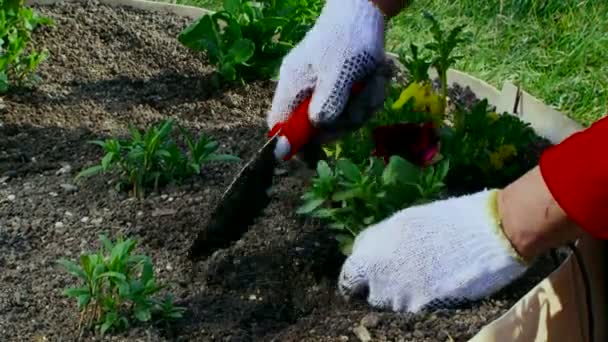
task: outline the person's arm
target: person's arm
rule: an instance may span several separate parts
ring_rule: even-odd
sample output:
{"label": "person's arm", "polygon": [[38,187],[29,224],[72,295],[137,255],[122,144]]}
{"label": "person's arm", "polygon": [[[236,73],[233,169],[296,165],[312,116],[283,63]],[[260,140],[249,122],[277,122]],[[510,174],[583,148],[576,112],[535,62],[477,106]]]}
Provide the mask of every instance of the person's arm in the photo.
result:
{"label": "person's arm", "polygon": [[389,18],[393,17],[399,14],[403,9],[411,4],[413,0],[369,0],[373,3]]}
{"label": "person's arm", "polygon": [[552,248],[564,245],[568,242],[575,240],[584,233],[567,215],[557,203],[551,194],[544,181],[539,167],[538,166],[499,192],[498,197],[498,211],[504,233],[522,258],[529,261]]}
{"label": "person's arm", "polygon": [[538,166],[500,192],[498,206],[504,230],[514,246],[524,258],[532,258],[546,251],[550,248],[560,246],[581,236],[585,232],[597,238],[608,239],[608,158],[603,154],[608,144],[608,118],[603,118],[584,131],[574,134],[561,143],[544,151]]}

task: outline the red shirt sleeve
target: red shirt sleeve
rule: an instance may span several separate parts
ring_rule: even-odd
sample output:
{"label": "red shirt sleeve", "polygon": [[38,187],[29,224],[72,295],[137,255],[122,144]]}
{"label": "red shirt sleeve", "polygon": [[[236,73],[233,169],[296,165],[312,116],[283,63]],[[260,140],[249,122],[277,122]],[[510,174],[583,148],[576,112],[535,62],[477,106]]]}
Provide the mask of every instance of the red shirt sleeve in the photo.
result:
{"label": "red shirt sleeve", "polygon": [[546,150],[541,157],[539,165],[543,178],[554,198],[570,219],[595,238],[602,239],[608,239],[608,116],[596,122],[591,126],[583,131],[575,133],[560,143]]}

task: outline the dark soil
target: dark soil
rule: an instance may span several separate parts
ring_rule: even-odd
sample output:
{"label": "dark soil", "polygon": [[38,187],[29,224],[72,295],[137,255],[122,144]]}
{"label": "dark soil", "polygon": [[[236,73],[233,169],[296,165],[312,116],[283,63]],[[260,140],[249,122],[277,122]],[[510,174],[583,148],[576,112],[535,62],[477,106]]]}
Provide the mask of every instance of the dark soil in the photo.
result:
{"label": "dark soil", "polygon": [[[533,273],[499,294],[472,307],[410,315],[375,312],[363,303],[345,303],[336,293],[335,281],[343,260],[329,234],[321,226],[299,218],[293,213],[307,180],[289,171],[277,179],[270,206],[239,242],[196,264],[187,259],[187,251],[218,199],[241,165],[237,164],[216,164],[206,167],[204,175],[183,186],[168,187],[140,202],[114,191],[109,177],[98,177],[75,183],[75,173],[98,160],[100,152],[86,141],[125,131],[131,122],[142,127],[171,116],[189,129],[213,135],[221,142],[221,151],[247,158],[265,141],[265,113],[270,104],[273,87],[267,81],[229,89],[217,86],[204,59],[180,46],[175,37],[189,21],[166,14],[153,15],[133,10],[114,9],[90,2],[36,8],[56,20],[56,27],[43,29],[35,37],[50,50],[50,58],[40,69],[43,82],[36,90],[20,90],[4,97],[0,117],[0,334],[4,341],[56,341],[77,340],[79,315],[75,301],[62,296],[62,289],[76,283],[55,261],[62,257],[75,258],[82,252],[97,249],[101,233],[114,237],[120,233],[139,240],[138,250],[153,258],[159,279],[170,284],[178,303],[188,308],[184,319],[172,327],[136,326],[114,340],[179,341],[357,341],[354,329],[366,315],[366,326],[374,340],[409,341],[464,341],[502,313],[554,267],[545,259]],[[101,339],[93,333],[85,333],[85,340]]]}

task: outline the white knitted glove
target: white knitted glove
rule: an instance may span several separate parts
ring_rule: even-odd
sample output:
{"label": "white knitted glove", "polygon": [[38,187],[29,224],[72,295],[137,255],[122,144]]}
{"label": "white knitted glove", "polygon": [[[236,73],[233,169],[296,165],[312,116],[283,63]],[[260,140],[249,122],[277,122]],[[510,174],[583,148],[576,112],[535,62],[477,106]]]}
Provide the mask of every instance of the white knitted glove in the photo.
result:
{"label": "white knitted glove", "polygon": [[489,190],[470,195],[443,200],[402,210],[391,217],[363,231],[355,240],[352,253],[343,265],[339,280],[339,291],[347,298],[368,291],[367,301],[372,306],[384,309],[416,312],[422,309],[454,305],[469,301],[478,300],[493,294],[519,277],[527,270],[527,266],[519,256],[502,231],[497,220],[496,199],[497,190]]}
{"label": "white knitted glove", "polygon": [[316,125],[331,123],[342,113],[347,101],[353,84],[372,72],[380,62],[385,59],[384,48],[384,34],[385,22],[382,13],[367,0],[327,0],[325,5],[315,24],[300,43],[285,57],[281,66],[278,83],[270,111],[267,116],[267,125],[271,128],[278,122],[285,121],[294,108],[304,99],[312,94],[309,112],[311,122]]}

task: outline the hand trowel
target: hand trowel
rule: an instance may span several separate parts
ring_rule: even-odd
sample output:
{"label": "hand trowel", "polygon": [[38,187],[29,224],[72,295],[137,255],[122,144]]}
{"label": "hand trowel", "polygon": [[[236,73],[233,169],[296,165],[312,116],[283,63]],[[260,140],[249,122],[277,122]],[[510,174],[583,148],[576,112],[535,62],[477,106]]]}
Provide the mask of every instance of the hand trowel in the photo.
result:
{"label": "hand trowel", "polygon": [[[212,255],[216,250],[229,247],[232,243],[240,239],[271,201],[269,191],[272,185],[276,167],[282,161],[287,161],[297,154],[303,154],[313,141],[319,141],[319,136],[328,134],[328,128],[316,127],[310,122],[308,112],[311,97],[308,97],[297,106],[287,121],[278,123],[270,130],[267,141],[254,155],[239,172],[222,196],[218,204],[212,213],[207,224],[199,233],[188,253],[191,260]],[[384,99],[384,91],[374,92],[374,89],[382,89],[391,75],[390,64],[383,64],[379,69],[360,82],[354,84],[351,89],[351,95],[345,108],[345,113],[339,116],[340,120],[333,124],[333,135],[342,130],[352,130],[360,127],[375,108],[382,106]]]}

